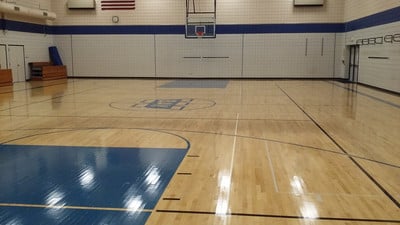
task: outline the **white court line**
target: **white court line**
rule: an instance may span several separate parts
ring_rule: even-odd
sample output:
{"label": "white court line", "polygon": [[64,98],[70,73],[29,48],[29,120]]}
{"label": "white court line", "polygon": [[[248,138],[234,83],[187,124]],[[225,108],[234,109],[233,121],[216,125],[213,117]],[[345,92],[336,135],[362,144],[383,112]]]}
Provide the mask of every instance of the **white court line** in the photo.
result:
{"label": "white court line", "polygon": [[236,147],[237,137],[239,118],[239,112],[238,114],[237,112],[234,138],[232,148],[232,153],[229,174],[223,175],[219,178],[220,186],[220,191],[217,202],[216,209],[216,214],[221,216],[225,216],[229,214],[230,195],[232,183],[232,177],[234,164]]}
{"label": "white court line", "polygon": [[270,153],[269,146],[268,148],[268,144],[266,141],[265,144],[267,155],[269,162],[271,172],[274,184],[275,190],[277,192],[279,192],[279,190],[276,178],[274,169],[271,158]]}
{"label": "white court line", "polygon": [[234,137],[233,145],[232,150],[232,155],[231,164],[230,173],[232,176],[234,162],[235,152],[236,143],[238,130],[239,117],[239,113],[237,113],[236,119],[236,123]]}
{"label": "white court line", "polygon": [[[237,113],[236,120],[236,124],[235,128],[234,139],[232,149],[232,153],[230,169],[230,176],[229,174],[231,185],[232,183],[232,177],[234,164],[236,148],[237,136],[238,129],[239,117],[239,113]],[[230,196],[231,187],[230,187],[227,194],[228,196],[228,205],[229,207],[230,200],[229,196]]]}

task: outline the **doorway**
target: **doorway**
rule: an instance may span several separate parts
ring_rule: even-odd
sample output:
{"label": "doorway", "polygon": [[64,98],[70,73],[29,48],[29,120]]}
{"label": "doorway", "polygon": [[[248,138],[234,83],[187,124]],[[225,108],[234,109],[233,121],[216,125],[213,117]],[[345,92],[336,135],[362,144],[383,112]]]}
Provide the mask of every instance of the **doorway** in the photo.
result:
{"label": "doorway", "polygon": [[0,69],[7,69],[7,58],[6,45],[2,44],[0,44]]}
{"label": "doorway", "polygon": [[349,46],[349,53],[348,76],[348,80],[351,82],[357,83],[358,82],[359,66],[359,53],[360,49],[359,45],[353,45]]}
{"label": "doorway", "polygon": [[8,69],[12,69],[13,79],[14,82],[22,82],[26,81],[25,57],[24,46],[22,45],[8,45]]}

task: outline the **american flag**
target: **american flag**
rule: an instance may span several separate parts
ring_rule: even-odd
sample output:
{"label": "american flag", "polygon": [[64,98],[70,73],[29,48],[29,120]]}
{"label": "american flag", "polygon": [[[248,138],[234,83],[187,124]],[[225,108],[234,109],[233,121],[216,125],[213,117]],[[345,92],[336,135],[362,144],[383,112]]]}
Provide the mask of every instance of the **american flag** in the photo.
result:
{"label": "american flag", "polygon": [[135,8],[135,0],[101,0],[101,9],[104,10],[134,10]]}

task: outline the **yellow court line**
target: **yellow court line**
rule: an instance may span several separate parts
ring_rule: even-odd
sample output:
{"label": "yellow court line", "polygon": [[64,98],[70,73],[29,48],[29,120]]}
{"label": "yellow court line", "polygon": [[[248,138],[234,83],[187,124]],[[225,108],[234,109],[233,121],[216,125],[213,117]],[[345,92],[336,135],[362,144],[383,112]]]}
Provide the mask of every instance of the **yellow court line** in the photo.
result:
{"label": "yellow court line", "polygon": [[100,207],[96,207],[76,206],[64,206],[50,205],[30,204],[25,204],[7,203],[0,203],[0,207],[20,207],[37,208],[41,208],[60,209],[70,209],[89,210],[108,211],[113,211],[132,212],[151,212],[154,210],[148,209],[139,209],[119,208],[114,208]]}

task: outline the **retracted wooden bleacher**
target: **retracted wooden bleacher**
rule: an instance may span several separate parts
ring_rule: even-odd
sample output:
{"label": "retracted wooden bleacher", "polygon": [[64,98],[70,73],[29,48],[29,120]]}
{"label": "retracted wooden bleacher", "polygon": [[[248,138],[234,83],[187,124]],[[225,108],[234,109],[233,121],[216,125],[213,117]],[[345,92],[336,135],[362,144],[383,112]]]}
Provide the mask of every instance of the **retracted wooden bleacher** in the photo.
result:
{"label": "retracted wooden bleacher", "polygon": [[52,62],[33,62],[29,63],[31,76],[31,80],[44,80],[44,81],[48,80],[63,79],[67,78],[67,70],[66,66],[63,65],[61,58],[58,52],[57,47],[53,46],[52,46],[50,47],[49,48],[49,53],[51,61]]}
{"label": "retracted wooden bleacher", "polygon": [[63,79],[67,78],[67,71],[66,66],[56,66],[54,65],[50,62],[31,62],[29,64],[31,76],[31,80],[42,80],[44,81],[48,80]]}
{"label": "retracted wooden bleacher", "polygon": [[11,69],[0,69],[0,87],[7,86],[12,86],[13,84],[12,73]]}

